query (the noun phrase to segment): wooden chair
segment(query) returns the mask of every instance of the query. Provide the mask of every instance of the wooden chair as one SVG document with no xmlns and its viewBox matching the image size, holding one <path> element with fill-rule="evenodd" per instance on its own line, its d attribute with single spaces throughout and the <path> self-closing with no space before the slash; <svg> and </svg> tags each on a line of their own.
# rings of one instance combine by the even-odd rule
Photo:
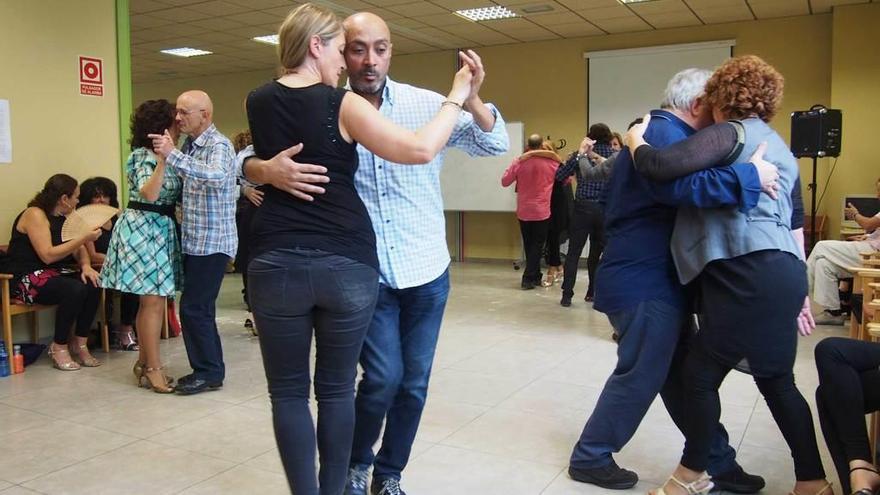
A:
<svg viewBox="0 0 880 495">
<path fill-rule="evenodd" d="M 870 303 L 877 298 L 877 288 L 880 283 L 880 268 L 860 267 L 851 267 L 847 269 L 853 273 L 853 297 L 861 296 L 863 301 L 860 315 L 853 314 L 851 319 L 850 328 L 850 337 L 859 340 L 869 340 L 870 336 L 868 332 L 868 324 L 872 322 L 874 314 L 871 311 Z"/>
<path fill-rule="evenodd" d="M 13 278 L 12 274 L 0 273 L 0 291 L 2 291 L 2 303 L 0 303 L 0 310 L 2 310 L 3 328 L 3 339 L 6 345 L 8 354 L 11 358 L 13 351 L 12 316 L 23 314 L 29 314 L 31 330 L 31 340 L 34 342 L 38 341 L 39 331 L 37 312 L 48 309 L 54 308 L 56 306 L 32 305 L 27 305 L 11 298 L 10 282 Z"/>
</svg>

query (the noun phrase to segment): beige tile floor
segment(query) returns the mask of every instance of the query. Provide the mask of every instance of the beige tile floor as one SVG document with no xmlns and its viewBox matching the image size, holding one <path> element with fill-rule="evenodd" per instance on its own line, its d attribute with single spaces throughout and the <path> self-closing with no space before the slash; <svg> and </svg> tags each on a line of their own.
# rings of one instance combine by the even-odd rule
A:
<svg viewBox="0 0 880 495">
<path fill-rule="evenodd" d="M 476 494 L 568 495 L 601 493 L 605 490 L 571 481 L 565 472 L 568 456 L 616 358 L 607 320 L 578 298 L 568 310 L 558 306 L 559 288 L 519 291 L 519 275 L 506 264 L 452 265 L 452 292 L 441 336 L 428 401 L 410 464 L 404 474 L 404 487 L 411 495 Z M 51 369 L 45 356 L 22 375 L 0 380 L 0 494 L 285 494 L 288 490 L 274 443 L 269 405 L 257 341 L 241 327 L 245 314 L 239 297 L 240 279 L 232 274 L 224 282 L 218 313 L 227 365 L 227 379 L 222 390 L 191 397 L 157 395 L 135 387 L 130 370 L 136 355 L 130 353 L 97 354 L 107 365 L 70 374 Z M 766 477 L 768 494 L 786 493 L 793 481 L 790 455 L 750 377 L 733 373 L 722 387 L 723 418 L 743 466 Z M 663 480 L 677 462 L 683 440 L 657 400 L 629 445 L 616 458 L 620 464 L 638 471 L 642 480 L 631 493 L 643 493 Z M 844 334 L 841 328 L 822 327 L 811 337 L 801 339 L 796 373 L 799 387 L 812 405 L 817 380 L 811 349 L 822 337 Z M 172 376 L 188 372 L 182 339 L 173 339 L 161 345 Z M 826 469 L 832 469 L 823 445 Z M 585 272 L 577 288 L 582 294 Z"/>
</svg>

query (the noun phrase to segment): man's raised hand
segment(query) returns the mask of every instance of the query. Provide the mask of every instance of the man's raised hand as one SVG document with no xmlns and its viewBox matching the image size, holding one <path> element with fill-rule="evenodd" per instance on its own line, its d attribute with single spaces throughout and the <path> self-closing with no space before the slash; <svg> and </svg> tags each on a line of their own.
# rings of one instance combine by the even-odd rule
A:
<svg viewBox="0 0 880 495">
<path fill-rule="evenodd" d="M 175 148 L 175 143 L 168 130 L 166 129 L 163 134 L 148 134 L 148 137 L 152 139 L 153 150 L 155 154 L 160 156 L 163 158 L 167 158 Z"/>
</svg>

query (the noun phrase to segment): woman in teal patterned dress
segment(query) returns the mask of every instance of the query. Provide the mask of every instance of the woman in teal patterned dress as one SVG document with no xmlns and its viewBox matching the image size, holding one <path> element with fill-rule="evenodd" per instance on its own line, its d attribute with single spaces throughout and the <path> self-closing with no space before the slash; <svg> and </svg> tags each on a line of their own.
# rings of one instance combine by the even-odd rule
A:
<svg viewBox="0 0 880 495">
<path fill-rule="evenodd" d="M 182 187 L 181 179 L 150 151 L 152 143 L 147 134 L 161 134 L 167 129 L 176 140 L 179 133 L 175 120 L 175 107 L 166 100 L 148 100 L 139 106 L 132 117 L 131 153 L 126 164 L 126 170 L 130 195 L 128 207 L 114 227 L 100 279 L 102 287 L 140 295 L 140 305 L 135 323 L 141 352 L 133 370 L 139 384 L 158 393 L 172 393 L 171 379 L 165 376 L 159 353 L 159 341 L 166 298 L 173 296 L 182 285 L 182 266 L 180 242 L 175 219 L 175 205 L 180 200 Z"/>
</svg>

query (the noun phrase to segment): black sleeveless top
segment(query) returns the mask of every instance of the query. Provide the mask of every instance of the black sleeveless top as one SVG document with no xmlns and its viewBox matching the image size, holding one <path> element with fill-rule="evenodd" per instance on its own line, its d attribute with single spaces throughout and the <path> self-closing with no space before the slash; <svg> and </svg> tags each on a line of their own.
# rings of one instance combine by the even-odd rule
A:
<svg viewBox="0 0 880 495">
<path fill-rule="evenodd" d="M 253 138 L 254 151 L 259 158 L 268 160 L 281 151 L 299 143 L 303 144 L 303 150 L 293 158 L 298 162 L 321 165 L 327 168 L 330 181 L 323 185 L 326 193 L 314 196 L 314 201 L 305 201 L 270 186 L 264 186 L 265 194 L 262 205 L 257 209 L 252 226 L 252 256 L 280 248 L 303 247 L 323 250 L 361 262 L 378 270 L 375 236 L 367 211 L 355 188 L 354 175 L 358 165 L 356 143 L 348 143 L 341 137 L 338 126 L 339 110 L 345 90 L 331 87 L 321 83 L 302 88 L 290 88 L 273 81 L 251 92 L 247 100 L 248 119 Z"/>
<path fill-rule="evenodd" d="M 102 225 L 101 230 L 101 235 L 98 239 L 94 241 L 95 251 L 97 253 L 106 254 L 108 250 L 111 237 L 112 237 L 112 230 L 116 223 L 118 219 L 115 215 L 111 220 L 111 230 L 105 230 Z"/>
<path fill-rule="evenodd" d="M 38 256 L 27 234 L 19 232 L 16 227 L 24 211 L 18 215 L 13 223 L 12 230 L 6 256 L 2 264 L 2 271 L 12 274 L 17 277 L 42 269 L 50 267 L 57 268 L 71 266 L 76 266 L 76 262 L 72 255 L 69 256 L 50 265 L 45 264 Z M 61 244 L 61 230 L 65 220 L 65 216 L 57 216 L 47 215 L 50 225 L 51 238 L 53 246 Z"/>
</svg>

